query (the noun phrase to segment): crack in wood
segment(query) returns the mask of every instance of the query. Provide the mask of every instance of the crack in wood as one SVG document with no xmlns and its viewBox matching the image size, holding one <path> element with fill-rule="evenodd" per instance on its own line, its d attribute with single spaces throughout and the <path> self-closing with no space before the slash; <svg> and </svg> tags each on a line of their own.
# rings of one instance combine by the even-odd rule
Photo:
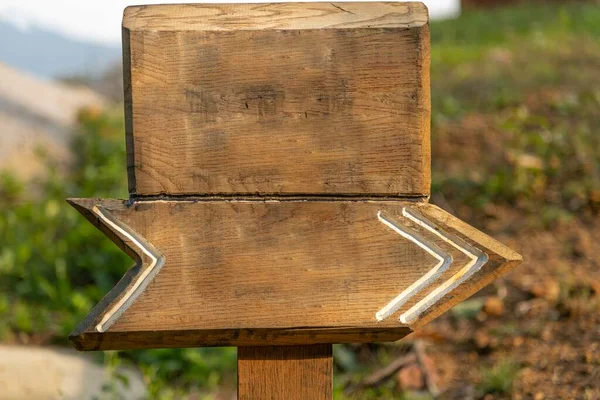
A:
<svg viewBox="0 0 600 400">
<path fill-rule="evenodd" d="M 334 202 L 338 201 L 345 202 L 354 201 L 358 202 L 363 201 L 396 201 L 419 202 L 427 202 L 429 199 L 429 195 L 423 194 L 390 196 L 385 194 L 338 194 L 334 195 L 326 194 L 274 194 L 263 193 L 259 194 L 214 194 L 174 195 L 170 194 L 152 195 L 131 195 L 129 201 L 130 204 L 142 202 L 161 201 L 185 201 L 190 202 L 217 201 L 232 202 L 230 201 L 261 202 L 311 201 L 326 202 Z"/>
</svg>

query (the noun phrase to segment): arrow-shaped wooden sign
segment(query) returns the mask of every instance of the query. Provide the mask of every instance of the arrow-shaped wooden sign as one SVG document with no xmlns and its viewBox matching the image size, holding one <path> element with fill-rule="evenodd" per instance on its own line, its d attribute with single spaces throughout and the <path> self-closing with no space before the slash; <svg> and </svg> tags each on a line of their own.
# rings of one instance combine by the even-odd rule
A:
<svg viewBox="0 0 600 400">
<path fill-rule="evenodd" d="M 82 349 L 111 349 L 153 346 L 250 345 L 266 340 L 272 344 L 283 344 L 300 340 L 305 343 L 394 341 L 439 315 L 518 263 L 521 256 L 431 204 L 419 202 L 377 201 L 271 201 L 265 200 L 227 201 L 153 201 L 131 202 L 114 200 L 72 199 L 71 204 L 136 260 L 136 265 L 73 333 L 72 340 Z"/>
<path fill-rule="evenodd" d="M 427 9 L 420 3 L 296 3 L 228 5 L 164 5 L 127 8 L 123 24 L 127 160 L 130 200 L 72 199 L 71 204 L 133 258 L 136 264 L 71 334 L 71 340 L 82 350 L 229 345 L 300 345 L 324 343 L 394 341 L 430 321 L 519 263 L 520 255 L 429 203 L 430 159 L 429 31 Z M 331 346 L 312 353 L 312 359 L 330 360 Z M 270 356 L 248 348 L 243 359 Z M 281 351 L 292 361 L 304 350 Z M 297 398 L 317 398 L 313 392 Z M 283 398 L 289 399 L 289 384 Z"/>
</svg>

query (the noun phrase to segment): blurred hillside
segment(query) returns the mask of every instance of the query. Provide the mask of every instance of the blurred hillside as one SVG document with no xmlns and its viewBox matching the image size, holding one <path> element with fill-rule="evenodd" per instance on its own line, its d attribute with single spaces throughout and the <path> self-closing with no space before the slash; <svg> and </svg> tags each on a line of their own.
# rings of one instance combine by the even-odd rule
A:
<svg viewBox="0 0 600 400">
<path fill-rule="evenodd" d="M 31 75 L 17 70 L 0 63 L 0 124 L 2 131 L 0 137 L 0 170 L 9 170 L 20 179 L 28 181 L 43 174 L 46 167 L 38 153 L 43 153 L 58 160 L 63 160 L 65 168 L 72 154 L 69 147 L 77 122 L 77 116 L 82 108 L 101 108 L 108 102 L 96 93 L 85 87 L 69 86 L 55 82 L 42 80 Z"/>
<path fill-rule="evenodd" d="M 39 77 L 50 78 L 73 75 L 86 75 L 92 77 L 99 77 L 104 71 L 120 61 L 121 53 L 119 46 L 110 46 L 74 40 L 48 30 L 33 26 L 26 28 L 20 27 L 6 20 L 0 19 L 0 61 L 14 68 L 31 73 Z"/>
<path fill-rule="evenodd" d="M 560 3 L 523 5 L 466 11 L 458 20 L 432 23 L 432 128 L 433 174 L 432 202 L 523 253 L 525 262 L 511 274 L 457 307 L 431 325 L 396 344 L 335 346 L 335 390 L 337 399 L 432 399 L 437 391 L 441 399 L 600 399 L 600 222 L 600 7 L 594 2 Z M 66 345 L 66 335 L 131 264 L 128 258 L 64 202 L 65 197 L 127 197 L 122 113 L 87 111 L 79 114 L 77 135 L 72 136 L 73 161 L 66 176 L 55 174 L 55 162 L 47 159 L 48 175 L 40 187 L 45 196 L 37 202 L 27 202 L 21 181 L 7 173 L 0 180 L 0 311 L 0 341 L 12 344 Z M 105 365 L 112 370 L 119 364 L 134 365 L 142 371 L 152 399 L 231 398 L 235 380 L 235 348 L 159 350 L 103 354 Z M 389 372 L 389 365 L 401 365 Z"/>
</svg>

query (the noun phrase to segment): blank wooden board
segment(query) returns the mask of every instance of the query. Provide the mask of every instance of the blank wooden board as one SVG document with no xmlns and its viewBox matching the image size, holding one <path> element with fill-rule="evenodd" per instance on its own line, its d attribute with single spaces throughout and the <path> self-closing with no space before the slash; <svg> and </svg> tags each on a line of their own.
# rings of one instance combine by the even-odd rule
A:
<svg viewBox="0 0 600 400">
<path fill-rule="evenodd" d="M 420 3 L 281 3 L 277 4 L 175 5 L 127 7 L 123 22 L 123 36 L 129 189 L 135 195 L 238 194 L 335 194 L 346 195 L 427 196 L 430 184 L 430 154 L 429 31 L 427 9 Z"/>
<path fill-rule="evenodd" d="M 437 316 L 518 263 L 520 256 L 478 231 L 432 205 L 414 201 L 319 201 L 287 200 L 218 201 L 196 200 L 127 202 L 116 200 L 76 199 L 71 204 L 139 262 L 77 328 L 72 338 L 81 349 L 217 345 L 292 344 L 389 341 L 398 339 Z M 429 301 L 435 290 L 465 274 L 475 264 L 469 253 L 482 253 L 480 268 L 455 288 Z M 440 264 L 432 250 L 436 248 L 447 259 L 446 270 L 429 284 L 414 292 L 408 289 Z M 380 315 L 401 293 L 411 292 L 404 302 L 384 316 Z M 423 302 L 430 304 L 415 312 Z M 403 323 L 398 319 L 409 315 Z"/>
</svg>

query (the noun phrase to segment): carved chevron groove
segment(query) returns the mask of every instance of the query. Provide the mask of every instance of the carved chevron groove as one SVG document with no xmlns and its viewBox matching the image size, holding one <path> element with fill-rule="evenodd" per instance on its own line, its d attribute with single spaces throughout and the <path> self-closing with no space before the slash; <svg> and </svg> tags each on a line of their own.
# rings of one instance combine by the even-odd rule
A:
<svg viewBox="0 0 600 400">
<path fill-rule="evenodd" d="M 521 261 L 520 255 L 433 205 L 412 201 L 380 200 L 228 200 L 152 200 L 70 199 L 69 203 L 136 262 L 74 330 L 69 339 L 81 350 L 98 350 L 163 347 L 287 345 L 329 343 L 356 343 L 395 341 L 429 322 L 511 269 Z"/>
<path fill-rule="evenodd" d="M 120 234 L 127 239 L 151 260 L 149 265 L 139 274 L 133 283 L 118 301 L 109 308 L 95 328 L 97 332 L 104 332 L 126 311 L 157 274 L 164 264 L 164 258 L 129 227 L 112 217 L 111 213 L 102 207 L 94 206 L 91 211 L 97 216 L 109 227 L 116 233 Z M 137 262 L 143 265 L 143 261 L 141 259 Z"/>
<path fill-rule="evenodd" d="M 407 324 L 412 324 L 425 312 L 442 298 L 464 282 L 483 267 L 488 262 L 488 255 L 476 248 L 470 245 L 463 240 L 445 231 L 417 212 L 408 208 L 403 208 L 402 212 L 404 216 L 437 236 L 468 256 L 471 260 L 459 271 L 400 316 L 400 322 Z"/>
<path fill-rule="evenodd" d="M 452 256 L 442 250 L 435 244 L 425 239 L 413 230 L 399 223 L 393 219 L 379 211 L 377 215 L 379 220 L 384 224 L 405 238 L 413 242 L 433 256 L 438 260 L 438 264 L 426 274 L 403 291 L 389 303 L 376 313 L 377 320 L 381 321 L 390 316 L 403 306 L 406 302 L 424 288 L 428 286 L 436 280 L 440 274 L 444 272 L 453 262 Z"/>
<path fill-rule="evenodd" d="M 409 208 L 404 207 L 401 212 L 404 217 L 437 236 L 469 257 L 470 261 L 459 271 L 400 316 L 400 322 L 409 325 L 417 321 L 419 317 L 446 295 L 453 290 L 479 270 L 488 260 L 488 255 L 470 245 L 463 240 L 445 231 L 419 213 Z M 381 321 L 390 316 L 399 309 L 409 300 L 426 287 L 430 286 L 453 262 L 453 258 L 433 243 L 425 239 L 412 229 L 405 226 L 379 211 L 378 219 L 383 223 L 405 238 L 416 244 L 438 259 L 438 264 L 419 279 L 403 291 L 389 303 L 376 313 L 376 320 Z"/>
</svg>

